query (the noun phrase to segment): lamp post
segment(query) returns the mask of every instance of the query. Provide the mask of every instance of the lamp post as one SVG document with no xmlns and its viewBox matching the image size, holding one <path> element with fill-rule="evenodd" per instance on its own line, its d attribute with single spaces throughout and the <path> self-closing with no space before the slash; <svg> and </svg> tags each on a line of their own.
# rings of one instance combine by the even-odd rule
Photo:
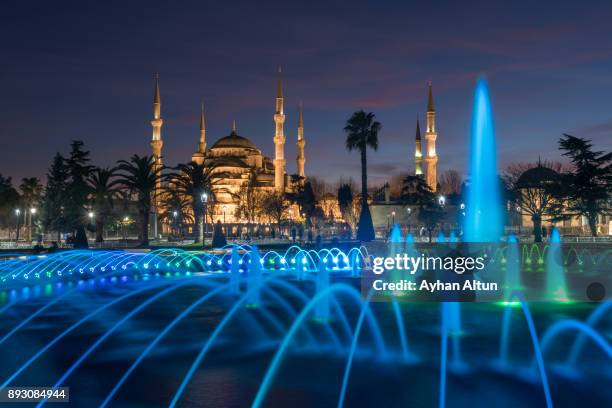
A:
<svg viewBox="0 0 612 408">
<path fill-rule="evenodd" d="M 89 211 L 87 215 L 89 220 L 89 223 L 92 224 L 93 224 L 93 220 L 95 215 L 94 212 L 90 211 Z"/>
<path fill-rule="evenodd" d="M 226 215 L 227 205 L 223 205 L 222 207 L 223 215 L 223 224 L 226 231 L 226 236 L 229 236 L 229 230 L 227 229 L 226 222 Z"/>
<path fill-rule="evenodd" d="M 172 213 L 173 217 L 173 224 L 174 234 L 177 235 L 176 233 L 177 227 L 177 221 L 178 213 L 175 209 Z"/>
<path fill-rule="evenodd" d="M 410 234 L 411 228 L 410 218 L 411 216 L 411 208 L 409 207 L 405 210 L 407 211 L 408 223 L 408 231 Z"/>
<path fill-rule="evenodd" d="M 19 240 L 20 226 L 20 215 L 21 211 L 18 207 L 16 210 L 15 208 L 16 222 L 16 242 L 20 241 Z"/>
<path fill-rule="evenodd" d="M 127 233 L 126 228 L 129 221 L 129 217 L 127 216 L 126 215 L 123 219 L 122 226 L 124 242 L 127 247 Z"/>
<path fill-rule="evenodd" d="M 32 241 L 33 220 L 34 215 L 37 213 L 37 209 L 35 207 L 31 207 L 33 208 L 30 208 L 29 227 L 28 232 L 29 230 L 29 241 Z"/>
<path fill-rule="evenodd" d="M 208 198 L 208 194 L 205 192 L 201 194 L 201 200 L 203 207 L 203 212 L 201 221 L 200 230 L 202 246 L 205 246 L 205 241 L 207 233 L 206 228 L 207 230 L 206 217 L 207 204 Z"/>
<path fill-rule="evenodd" d="M 392 211 L 392 224 L 395 225 L 395 218 L 396 212 L 394 211 Z"/>
</svg>

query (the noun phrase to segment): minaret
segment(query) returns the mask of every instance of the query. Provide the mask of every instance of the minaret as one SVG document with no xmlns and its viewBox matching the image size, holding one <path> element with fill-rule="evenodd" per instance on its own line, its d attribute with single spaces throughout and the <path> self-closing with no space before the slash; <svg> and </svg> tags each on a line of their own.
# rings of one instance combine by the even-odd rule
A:
<svg viewBox="0 0 612 408">
<path fill-rule="evenodd" d="M 161 117 L 161 103 L 159 83 L 159 74 L 155 74 L 155 85 L 153 103 L 153 120 L 151 121 L 152 129 L 152 139 L 150 143 L 152 150 L 152 155 L 155 161 L 155 169 L 160 173 L 163 166 L 162 157 L 162 153 L 163 141 L 161 137 L 161 128 L 163 124 L 163 120 Z M 158 179 L 156 187 L 157 192 L 161 191 L 161 180 Z"/>
<path fill-rule="evenodd" d="M 436 166 L 437 164 L 438 158 L 435 145 L 437 137 L 437 134 L 435 126 L 435 112 L 432 93 L 432 85 L 430 80 L 429 84 L 428 95 L 427 122 L 427 125 L 425 137 L 427 144 L 427 152 L 425 160 L 427 165 L 427 169 L 426 180 L 428 185 L 432 191 L 436 192 L 437 180 Z"/>
<path fill-rule="evenodd" d="M 423 175 L 422 166 L 422 158 L 421 137 L 421 133 L 419 121 L 417 116 L 416 132 L 415 143 L 415 175 Z"/>
<path fill-rule="evenodd" d="M 192 156 L 192 161 L 199 164 L 203 164 L 205 158 L 206 150 L 206 131 L 205 124 L 204 107 L 202 102 L 201 108 L 200 121 L 199 129 L 200 135 L 198 149 Z"/>
<path fill-rule="evenodd" d="M 303 124 L 303 116 L 302 107 L 300 103 L 298 119 L 297 144 L 297 159 L 296 157 L 297 165 L 297 174 L 301 177 L 305 177 L 305 151 L 304 153 L 305 144 Z"/>
<path fill-rule="evenodd" d="M 275 143 L 275 157 L 274 161 L 275 171 L 275 189 L 278 191 L 283 192 L 285 188 L 285 169 L 284 148 L 285 141 L 284 130 L 283 128 L 285 119 L 284 110 L 284 103 L 282 85 L 282 71 L 279 65 L 278 74 L 278 83 L 276 101 L 276 108 L 274 116 L 275 128 L 274 145 Z"/>
</svg>

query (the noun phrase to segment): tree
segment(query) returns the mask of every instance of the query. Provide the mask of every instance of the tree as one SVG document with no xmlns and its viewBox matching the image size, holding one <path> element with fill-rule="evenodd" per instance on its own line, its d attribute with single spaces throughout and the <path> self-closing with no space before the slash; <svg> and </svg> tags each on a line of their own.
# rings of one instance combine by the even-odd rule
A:
<svg viewBox="0 0 612 408">
<path fill-rule="evenodd" d="M 439 178 L 440 190 L 441 193 L 448 196 L 453 195 L 457 195 L 461 192 L 461 188 L 463 181 L 461 174 L 458 171 L 450 169 L 442 173 Z"/>
<path fill-rule="evenodd" d="M 96 232 L 96 242 L 103 242 L 103 234 L 107 219 L 112 215 L 113 201 L 119 196 L 121 183 L 119 179 L 115 178 L 116 169 L 102 168 L 95 168 L 88 177 L 89 194 L 93 211 L 95 216 Z"/>
<path fill-rule="evenodd" d="M 352 207 L 353 201 L 353 195 L 351 186 L 348 184 L 342 184 L 338 189 L 337 193 L 337 197 L 339 208 L 344 219 L 348 210 Z"/>
<path fill-rule="evenodd" d="M 316 201 L 319 201 L 326 193 L 331 192 L 330 185 L 324 180 L 315 176 L 308 176 L 308 182 L 310 182 Z"/>
<path fill-rule="evenodd" d="M 171 225 L 174 235 L 178 236 L 182 236 L 186 223 L 192 223 L 196 221 L 192 215 L 191 199 L 181 194 L 177 191 L 169 187 L 162 196 L 160 219 Z"/>
<path fill-rule="evenodd" d="M 445 216 L 445 212 L 443 208 L 438 203 L 432 202 L 422 207 L 419 211 L 418 217 L 420 222 L 422 222 L 428 233 L 429 242 L 433 241 L 432 240 L 432 234 L 436 227 L 444 220 Z"/>
<path fill-rule="evenodd" d="M 572 172 L 564 173 L 563 178 L 563 184 L 567 187 L 568 199 L 567 214 L 574 216 L 583 216 L 587 219 L 592 236 L 597 236 L 597 220 L 599 215 L 610 215 L 612 211 L 610 204 L 610 195 L 612 191 L 612 152 L 594 151 L 590 140 L 564 134 L 559 141 L 560 150 L 564 151 L 563 155 L 570 158 L 574 168 Z"/>
<path fill-rule="evenodd" d="M 315 211 L 317 204 L 316 198 L 311 183 L 308 181 L 300 185 L 299 184 L 296 193 L 288 194 L 288 198 L 293 202 L 298 205 L 299 210 L 304 216 L 308 225 L 310 225 L 312 221 L 311 219 Z"/>
<path fill-rule="evenodd" d="M 262 214 L 270 218 L 275 221 L 279 230 L 284 216 L 289 208 L 289 203 L 282 192 L 274 192 L 267 193 L 264 197 L 262 203 L 262 209 L 261 207 Z"/>
<path fill-rule="evenodd" d="M 148 246 L 149 241 L 148 236 L 148 231 L 150 214 L 153 196 L 154 196 L 161 169 L 156 168 L 155 156 L 145 156 L 133 155 L 129 161 L 123 160 L 118 161 L 118 170 L 124 172 L 118 175 L 120 181 L 123 186 L 128 189 L 131 194 L 135 194 L 140 218 L 139 242 L 141 246 Z"/>
<path fill-rule="evenodd" d="M 19 188 L 21 192 L 21 200 L 25 208 L 23 217 L 27 219 L 26 223 L 28 226 L 28 240 L 32 240 L 32 235 L 33 227 L 35 223 L 34 218 L 34 211 L 36 211 L 42 197 L 43 187 L 38 178 L 34 177 L 23 178 Z"/>
<path fill-rule="evenodd" d="M 255 217 L 261 208 L 263 199 L 262 195 L 258 189 L 259 186 L 258 177 L 261 173 L 261 170 L 256 168 L 251 168 L 248 173 L 247 180 L 241 184 L 238 193 L 230 193 L 237 203 L 236 212 L 235 216 L 238 218 L 246 217 L 249 234 L 252 234 L 252 226 L 255 220 Z"/>
<path fill-rule="evenodd" d="M 402 183 L 401 198 L 405 203 L 417 205 L 421 208 L 435 201 L 435 193 L 432 191 L 422 175 L 410 175 L 405 177 Z"/>
<path fill-rule="evenodd" d="M 55 156 L 47 174 L 47 180 L 43 204 L 44 212 L 43 224 L 47 230 L 55 231 L 57 234 L 57 242 L 59 243 L 61 239 L 61 233 L 67 231 L 68 227 L 68 223 L 65 216 L 65 208 L 68 201 L 67 188 L 70 175 L 65 158 L 58 152 Z"/>
<path fill-rule="evenodd" d="M 13 217 L 18 217 L 17 213 L 15 212 L 19 204 L 20 196 L 16 189 L 13 186 L 11 177 L 5 177 L 0 174 L 0 226 L 7 227 L 12 225 L 16 226 L 19 221 Z M 17 221 L 15 223 L 11 220 Z"/>
<path fill-rule="evenodd" d="M 361 110 L 354 113 L 347 122 L 344 131 L 347 135 L 346 142 L 346 147 L 348 151 L 359 150 L 361 156 L 362 184 L 362 203 L 357 238 L 362 241 L 370 241 L 375 238 L 374 229 L 367 201 L 368 197 L 367 190 L 367 148 L 370 147 L 377 151 L 378 145 L 378 134 L 381 128 L 381 124 L 375 120 L 375 114 Z"/>
<path fill-rule="evenodd" d="M 86 206 L 88 203 L 89 187 L 87 183 L 87 179 L 93 167 L 87 164 L 90 160 L 89 151 L 83 151 L 83 141 L 74 140 L 71 144 L 71 151 L 69 157 L 65 162 L 69 177 L 66 187 L 66 200 L 63 204 L 67 227 L 75 233 L 77 230 L 82 229 L 80 236 L 85 236 L 84 226 L 86 222 Z"/>
<path fill-rule="evenodd" d="M 340 184 L 337 194 L 338 204 L 343 219 L 349 227 L 351 231 L 351 235 L 357 224 L 357 216 L 358 212 L 356 207 L 356 203 L 353 196 L 353 189 L 350 183 Z"/>
<path fill-rule="evenodd" d="M 522 214 L 530 215 L 532 220 L 534 237 L 534 242 L 542 242 L 542 222 L 544 218 L 548 218 L 552 221 L 561 219 L 563 211 L 563 195 L 560 175 L 550 168 L 543 166 L 541 162 L 536 163 L 538 164 L 533 164 L 517 178 L 512 187 L 515 198 Z"/>
<path fill-rule="evenodd" d="M 204 205 L 202 196 L 205 192 L 209 200 L 213 201 L 214 195 L 212 190 L 213 186 L 213 172 L 215 168 L 201 164 L 192 161 L 186 164 L 180 164 L 173 168 L 174 171 L 165 176 L 169 186 L 180 194 L 190 199 L 192 209 L 197 230 L 195 242 L 199 242 L 203 233 L 202 226 L 203 217 Z"/>
</svg>

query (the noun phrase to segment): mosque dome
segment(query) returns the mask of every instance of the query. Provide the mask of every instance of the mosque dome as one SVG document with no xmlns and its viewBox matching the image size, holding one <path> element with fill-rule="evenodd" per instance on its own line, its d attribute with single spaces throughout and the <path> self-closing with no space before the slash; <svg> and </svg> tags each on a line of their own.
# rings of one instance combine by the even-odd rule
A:
<svg viewBox="0 0 612 408">
<path fill-rule="evenodd" d="M 520 175 L 518 179 L 516 185 L 522 188 L 537 187 L 559 180 L 560 175 L 556 171 L 540 164 L 537 166 L 527 170 Z"/>
<path fill-rule="evenodd" d="M 247 138 L 239 135 L 234 131 L 229 135 L 221 138 L 217 140 L 212 147 L 212 149 L 219 148 L 243 148 L 257 150 L 256 145 Z"/>
</svg>

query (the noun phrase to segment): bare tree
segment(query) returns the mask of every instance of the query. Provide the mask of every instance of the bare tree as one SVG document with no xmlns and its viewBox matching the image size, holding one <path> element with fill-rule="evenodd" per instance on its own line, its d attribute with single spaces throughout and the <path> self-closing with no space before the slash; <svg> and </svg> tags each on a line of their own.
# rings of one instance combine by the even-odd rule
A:
<svg viewBox="0 0 612 408">
<path fill-rule="evenodd" d="M 457 194 L 461 192 L 461 188 L 463 181 L 461 174 L 458 171 L 451 169 L 445 171 L 440 175 L 439 179 L 440 189 L 442 194 L 448 195 L 453 194 Z"/>
</svg>

